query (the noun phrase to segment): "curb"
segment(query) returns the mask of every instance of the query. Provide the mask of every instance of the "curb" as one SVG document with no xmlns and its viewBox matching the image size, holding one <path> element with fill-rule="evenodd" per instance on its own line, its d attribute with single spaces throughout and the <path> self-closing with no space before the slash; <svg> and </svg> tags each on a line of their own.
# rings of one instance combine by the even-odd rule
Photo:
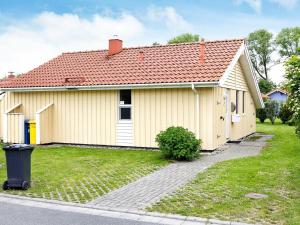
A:
<svg viewBox="0 0 300 225">
<path fill-rule="evenodd" d="M 250 225 L 246 223 L 235 222 L 231 221 L 223 221 L 215 219 L 201 218 L 199 217 L 185 216 L 174 214 L 166 214 L 154 212 L 149 212 L 134 210 L 104 207 L 97 207 L 90 205 L 75 203 L 64 202 L 55 200 L 49 200 L 38 198 L 33 198 L 22 196 L 7 194 L 0 193 L 0 202 L 22 205 L 31 207 L 35 207 L 55 210 L 64 211 L 94 215 L 123 219 L 133 220 L 137 221 L 150 222 L 158 224 L 181 225 L 243 225 Z"/>
</svg>

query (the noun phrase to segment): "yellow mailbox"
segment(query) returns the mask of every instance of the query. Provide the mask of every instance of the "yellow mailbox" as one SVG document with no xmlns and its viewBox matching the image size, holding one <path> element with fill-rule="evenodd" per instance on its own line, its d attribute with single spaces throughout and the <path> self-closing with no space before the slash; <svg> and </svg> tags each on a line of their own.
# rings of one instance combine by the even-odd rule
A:
<svg viewBox="0 0 300 225">
<path fill-rule="evenodd" d="M 29 124 L 30 136 L 30 144 L 36 144 L 36 121 L 34 120 L 29 120 Z"/>
</svg>

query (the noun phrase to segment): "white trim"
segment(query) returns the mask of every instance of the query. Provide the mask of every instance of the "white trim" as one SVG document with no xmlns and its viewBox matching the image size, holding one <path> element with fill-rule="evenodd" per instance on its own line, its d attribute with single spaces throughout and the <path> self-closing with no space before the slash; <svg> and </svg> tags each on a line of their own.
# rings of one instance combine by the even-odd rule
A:
<svg viewBox="0 0 300 225">
<path fill-rule="evenodd" d="M 22 104 L 23 103 L 18 103 L 20 104 L 15 105 L 6 111 L 4 112 L 8 114 L 9 113 L 15 109 L 21 106 Z"/>
<path fill-rule="evenodd" d="M 276 90 L 273 90 L 266 94 L 268 96 L 276 92 L 279 92 L 286 95 L 287 96 L 288 96 L 287 92 L 284 91 L 279 89 L 274 89 Z"/>
<path fill-rule="evenodd" d="M 55 104 L 53 103 L 51 103 L 47 105 L 38 111 L 37 110 L 36 114 L 40 114 L 41 113 L 53 105 Z"/>
<path fill-rule="evenodd" d="M 6 143 L 7 143 L 8 139 L 8 113 L 4 113 L 3 116 L 3 142 Z"/>
<path fill-rule="evenodd" d="M 225 107 L 226 112 L 225 119 L 225 135 L 227 140 L 229 140 L 231 135 L 231 129 L 230 131 L 231 127 L 231 100 L 230 89 L 227 88 L 224 90 L 225 94 L 224 92 L 225 104 L 226 104 Z"/>
<path fill-rule="evenodd" d="M 242 44 L 238 50 L 236 54 L 230 64 L 225 71 L 220 80 L 219 83 L 220 86 L 224 86 L 227 79 L 229 78 L 230 74 L 234 68 L 234 67 L 242 54 L 244 52 L 245 48 L 245 44 L 243 42 Z"/>
<path fill-rule="evenodd" d="M 41 113 L 49 108 L 55 104 L 53 103 L 51 103 L 47 105 L 38 111 L 36 113 L 36 144 L 40 144 L 41 142 L 41 130 L 40 115 Z"/>
<path fill-rule="evenodd" d="M 40 141 L 41 133 L 40 135 L 41 130 L 40 127 L 41 129 L 40 124 L 40 113 L 36 113 L 36 144 L 40 144 L 41 140 Z"/>
<path fill-rule="evenodd" d="M 195 108 L 196 106 L 196 137 L 199 138 L 200 138 L 200 113 L 199 104 L 200 106 L 199 102 L 200 100 L 199 96 L 199 92 L 195 89 L 195 85 L 193 83 L 191 87 L 192 89 L 192 90 L 196 95 L 195 102 L 196 100 Z"/>
<path fill-rule="evenodd" d="M 215 81 L 216 82 L 193 82 L 171 83 L 149 84 L 137 84 L 115 85 L 104 85 L 82 86 L 68 86 L 46 87 L 39 87 L 17 88 L 0 88 L 1 91 L 23 92 L 42 91 L 52 91 L 57 90 L 57 91 L 78 90 L 111 90 L 132 89 L 144 89 L 171 88 L 190 88 L 193 83 L 196 87 L 211 87 L 218 86 L 219 82 Z"/>
<path fill-rule="evenodd" d="M 264 104 L 259 87 L 256 74 L 255 73 L 252 62 L 251 62 L 248 49 L 249 48 L 245 47 L 245 57 L 248 63 L 247 63 L 249 67 L 251 74 L 251 76 L 250 76 L 254 84 L 256 91 L 257 99 L 260 101 L 255 101 L 259 107 L 259 108 L 263 108 L 264 106 Z"/>
<path fill-rule="evenodd" d="M 22 104 L 23 103 L 18 103 L 20 104 L 17 104 L 12 107 L 4 112 L 3 117 L 3 142 L 6 143 L 8 142 L 8 114 L 14 110 L 15 109 L 21 106 Z"/>
<path fill-rule="evenodd" d="M 19 124 L 19 128 L 21 132 L 20 141 L 20 143 L 24 143 L 25 142 L 24 131 L 24 124 L 25 118 L 24 114 L 21 114 L 20 117 Z"/>
</svg>

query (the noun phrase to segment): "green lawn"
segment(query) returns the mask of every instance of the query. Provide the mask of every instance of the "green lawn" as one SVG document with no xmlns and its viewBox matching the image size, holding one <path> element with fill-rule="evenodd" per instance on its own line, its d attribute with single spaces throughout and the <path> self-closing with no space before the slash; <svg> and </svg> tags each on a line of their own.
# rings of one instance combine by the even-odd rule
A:
<svg viewBox="0 0 300 225">
<path fill-rule="evenodd" d="M 112 190 L 120 187 L 152 172 L 168 163 L 167 161 L 162 159 L 159 152 L 147 151 L 123 150 L 113 150 L 89 148 L 65 147 L 40 147 L 35 149 L 32 155 L 32 188 L 26 191 L 14 191 L 10 190 L 5 193 L 22 195 L 74 202 L 79 202 L 84 203 L 94 199 Z M 2 166 L 0 169 L 0 182 L 6 181 L 6 173 L 4 151 L 0 151 L 0 163 Z"/>
<path fill-rule="evenodd" d="M 171 196 L 163 199 L 147 210 L 166 213 L 170 213 L 228 220 L 241 221 L 253 223 L 272 224 L 287 224 L 291 225 L 300 224 L 300 139 L 297 139 L 294 133 L 294 127 L 290 127 L 286 125 L 265 123 L 257 126 L 257 131 L 275 135 L 268 145 L 259 156 L 222 162 L 208 169 L 204 173 L 200 173 L 197 178 Z M 249 199 L 243 196 L 251 192 L 266 194 L 270 197 L 264 199 Z"/>
</svg>

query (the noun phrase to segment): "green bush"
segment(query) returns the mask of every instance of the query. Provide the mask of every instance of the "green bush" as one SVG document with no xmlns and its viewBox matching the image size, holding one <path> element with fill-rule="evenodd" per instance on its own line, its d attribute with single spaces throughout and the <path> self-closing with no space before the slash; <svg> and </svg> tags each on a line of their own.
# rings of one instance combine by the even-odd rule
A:
<svg viewBox="0 0 300 225">
<path fill-rule="evenodd" d="M 295 131 L 298 137 L 300 138 L 300 119 L 295 122 L 296 130 Z"/>
<path fill-rule="evenodd" d="M 260 108 L 256 110 L 256 116 L 260 121 L 261 123 L 265 123 L 264 122 L 267 118 L 266 112 L 265 108 Z"/>
<path fill-rule="evenodd" d="M 273 82 L 269 80 L 260 79 L 258 84 L 259 84 L 260 91 L 265 94 L 271 91 L 275 88 L 276 88 L 276 84 Z"/>
<path fill-rule="evenodd" d="M 161 131 L 156 137 L 156 141 L 164 157 L 168 159 L 181 160 L 192 160 L 198 157 L 201 149 L 201 140 L 198 140 L 193 133 L 182 127 L 168 127 L 165 131 Z"/>
<path fill-rule="evenodd" d="M 292 119 L 293 113 L 290 109 L 288 105 L 289 104 L 282 104 L 280 108 L 279 117 L 281 120 L 283 124 L 284 124 Z"/>
<path fill-rule="evenodd" d="M 275 120 L 279 113 L 279 103 L 276 101 L 272 100 L 270 101 L 266 101 L 265 104 L 266 115 L 269 120 L 270 118 L 271 123 L 274 124 Z"/>
</svg>

